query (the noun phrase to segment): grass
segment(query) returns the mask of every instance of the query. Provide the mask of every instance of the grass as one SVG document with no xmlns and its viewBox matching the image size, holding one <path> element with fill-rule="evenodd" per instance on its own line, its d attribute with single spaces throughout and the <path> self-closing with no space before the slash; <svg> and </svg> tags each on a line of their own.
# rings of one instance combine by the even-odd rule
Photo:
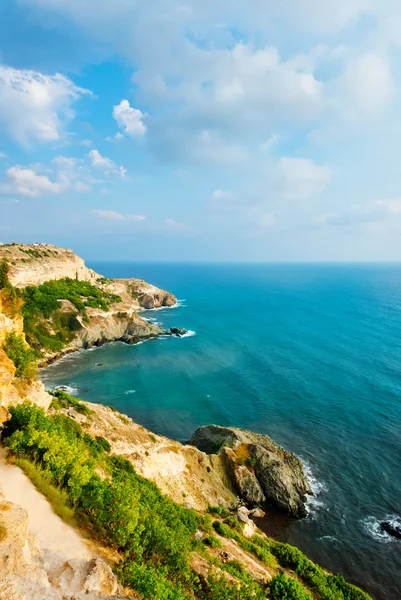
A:
<svg viewBox="0 0 401 600">
<path fill-rule="evenodd" d="M 14 458 L 12 462 L 21 468 L 39 492 L 44 495 L 51 505 L 55 513 L 65 522 L 75 528 L 78 528 L 79 525 L 72 509 L 68 505 L 68 494 L 53 485 L 51 475 L 39 466 L 32 462 L 23 458 Z"/>
</svg>

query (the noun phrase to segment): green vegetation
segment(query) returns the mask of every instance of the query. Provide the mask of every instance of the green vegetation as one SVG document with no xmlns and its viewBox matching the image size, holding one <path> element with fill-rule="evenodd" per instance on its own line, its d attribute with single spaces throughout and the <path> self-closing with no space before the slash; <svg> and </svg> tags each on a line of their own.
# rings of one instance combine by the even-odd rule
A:
<svg viewBox="0 0 401 600">
<path fill-rule="evenodd" d="M 52 477 L 50 473 L 44 470 L 34 463 L 22 458 L 16 458 L 14 461 L 16 465 L 20 467 L 29 478 L 37 489 L 44 495 L 51 504 L 55 513 L 64 521 L 74 527 L 77 527 L 77 520 L 75 517 L 74 511 L 68 504 L 68 496 L 66 492 L 56 487 L 52 483 Z"/>
<path fill-rule="evenodd" d="M 222 544 L 220 540 L 213 535 L 209 535 L 202 540 L 204 544 L 205 544 L 210 547 L 215 548 L 221 548 L 222 546 Z"/>
<path fill-rule="evenodd" d="M 10 409 L 11 419 L 6 423 L 3 435 L 4 443 L 17 458 L 27 460 L 34 464 L 36 470 L 46 472 L 50 483 L 67 495 L 67 504 L 81 521 L 85 522 L 102 541 L 121 552 L 122 560 L 117 569 L 123 584 L 140 590 L 145 596 L 160 600 L 180 600 L 188 597 L 188 591 L 197 587 L 196 579 L 190 568 L 190 555 L 195 543 L 194 534 L 199 528 L 208 530 L 208 519 L 189 510 L 180 507 L 162 495 L 154 484 L 138 476 L 131 464 L 123 458 L 116 456 L 108 456 L 100 444 L 85 433 L 76 421 L 60 414 L 48 416 L 38 407 L 26 403 Z M 98 466 L 108 476 L 102 480 L 97 473 Z M 93 447 L 97 443 L 100 447 L 100 453 L 94 456 Z"/>
<path fill-rule="evenodd" d="M 42 348 L 52 352 L 57 352 L 62 350 L 64 346 L 73 340 L 76 334 L 83 327 L 77 317 L 80 316 L 84 322 L 89 321 L 86 312 L 87 308 L 98 308 L 108 312 L 111 303 L 121 302 L 121 297 L 103 291 L 88 282 L 68 279 L 50 281 L 38 286 L 29 286 L 19 292 L 24 302 L 22 312 L 24 319 L 24 329 L 27 340 L 39 355 Z M 73 310 L 61 311 L 62 305 L 61 300 L 68 300 L 73 306 Z"/>
<path fill-rule="evenodd" d="M 0 295 L 4 313 L 11 317 L 15 317 L 20 307 L 20 301 L 18 297 L 16 289 L 12 286 L 9 280 L 9 266 L 8 261 L 4 260 L 0 262 Z"/>
<path fill-rule="evenodd" d="M 9 284 L 8 273 L 9 275 L 9 267 L 8 262 L 4 260 L 0 262 L 0 289 L 5 289 Z"/>
<path fill-rule="evenodd" d="M 67 409 L 71 407 L 80 413 L 87 416 L 91 415 L 92 411 L 84 404 L 82 400 L 74 397 L 69 394 L 63 390 L 54 390 L 56 391 L 50 392 L 54 397 L 51 403 L 50 408 L 55 409 L 53 410 Z M 104 440 L 107 444 L 109 443 L 105 440 Z"/>
<path fill-rule="evenodd" d="M 358 588 L 346 582 L 342 577 L 331 575 L 327 575 L 322 568 L 312 562 L 299 550 L 291 545 L 278 542 L 272 542 L 270 546 L 271 553 L 275 556 L 282 567 L 293 569 L 302 581 L 316 593 L 321 600 L 370 600 L 370 596 Z"/>
<path fill-rule="evenodd" d="M 268 566 L 277 569 L 277 560 L 281 566 L 295 571 L 296 577 L 278 574 L 265 589 L 254 581 L 241 562 L 232 560 L 224 564 L 206 549 L 221 547 L 221 541 L 212 534 L 211 517 L 179 506 L 163 495 L 153 483 L 138 476 L 131 463 L 121 456 L 110 455 L 110 443 L 101 437 L 92 438 L 75 420 L 56 412 L 47 416 L 40 407 L 26 403 L 10 408 L 11 418 L 4 424 L 3 439 L 16 461 L 51 502 L 60 516 L 70 522 L 78 522 L 92 531 L 103 543 L 115 549 L 121 555 L 116 570 L 122 584 L 140 592 L 145 599 L 162 600 L 257 600 L 311 600 L 310 589 L 317 600 L 370 600 L 369 596 L 340 577 L 327 574 L 295 548 L 257 535 L 248 540 L 238 531 L 237 520 L 223 511 L 212 526 L 219 535 L 235 540 L 240 548 L 253 555 Z M 194 551 L 200 552 L 214 567 L 214 573 L 202 582 L 191 568 L 191 556 Z M 54 394 L 52 409 L 57 410 L 72 407 L 76 410 L 88 409 L 82 401 L 58 389 Z M 196 540 L 195 534 L 199 529 L 207 534 L 202 543 Z M 222 509 L 210 508 L 209 512 L 219 514 Z"/>
<path fill-rule="evenodd" d="M 3 349 L 8 357 L 14 364 L 16 368 L 15 376 L 19 378 L 30 380 L 36 375 L 36 358 L 35 354 L 25 343 L 22 337 L 17 335 L 15 332 L 10 332 L 6 337 L 3 345 Z"/>
<path fill-rule="evenodd" d="M 312 600 L 311 595 L 307 593 L 297 580 L 294 579 L 283 574 L 279 574 L 273 578 L 270 583 L 270 597 L 274 600 Z"/>
<path fill-rule="evenodd" d="M 213 515 L 218 516 L 223 518 L 227 518 L 232 515 L 231 514 L 228 510 L 222 507 L 210 506 L 209 506 L 207 510 L 207 512 Z"/>
</svg>

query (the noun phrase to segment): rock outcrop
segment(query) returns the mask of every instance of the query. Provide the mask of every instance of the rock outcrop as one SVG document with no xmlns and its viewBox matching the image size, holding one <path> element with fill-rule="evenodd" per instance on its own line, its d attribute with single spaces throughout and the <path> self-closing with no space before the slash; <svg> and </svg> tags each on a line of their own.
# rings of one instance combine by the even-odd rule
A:
<svg viewBox="0 0 401 600">
<path fill-rule="evenodd" d="M 41 246 L 22 244 L 10 244 L 8 245 L 0 246 L 0 260 L 6 260 L 10 267 L 9 279 L 11 284 L 16 287 L 25 287 L 31 285 L 39 285 L 47 281 L 68 278 L 94 283 L 101 276 L 86 266 L 83 259 L 78 256 L 70 249 L 64 249 L 51 245 Z"/>
<path fill-rule="evenodd" d="M 217 454 L 222 458 L 230 478 L 241 499 L 251 506 L 273 505 L 290 516 L 298 518 L 306 516 L 305 504 L 307 495 L 311 495 L 312 491 L 305 475 L 302 463 L 293 453 L 286 451 L 274 442 L 267 436 L 235 428 L 227 428 L 211 425 L 197 429 L 189 443 L 209 455 Z"/>
<path fill-rule="evenodd" d="M 49 570 L 46 566 L 49 562 L 49 556 L 45 560 L 35 539 L 30 533 L 28 515 L 24 509 L 17 505 L 7 501 L 0 489 L 0 600 L 131 600 L 123 594 L 117 580 L 110 567 L 101 559 L 96 557 L 90 560 L 80 559 L 70 560 L 54 569 Z"/>
<path fill-rule="evenodd" d="M 28 399 L 45 408 L 49 406 L 51 398 L 45 391 L 43 384 L 38 380 L 23 383 L 16 380 L 15 375 L 16 367 L 3 350 L 3 344 L 8 334 L 13 332 L 24 339 L 23 326 L 23 320 L 21 314 L 8 314 L 1 292 L 0 293 L 0 423 L 6 419 L 8 414 L 7 407 L 24 401 Z"/>
</svg>

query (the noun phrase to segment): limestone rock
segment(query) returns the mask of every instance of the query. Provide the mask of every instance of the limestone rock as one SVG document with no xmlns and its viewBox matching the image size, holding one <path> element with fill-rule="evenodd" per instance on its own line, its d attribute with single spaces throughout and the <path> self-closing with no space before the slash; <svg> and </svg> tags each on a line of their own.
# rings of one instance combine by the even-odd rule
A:
<svg viewBox="0 0 401 600">
<path fill-rule="evenodd" d="M 260 506 L 264 504 L 266 500 L 265 495 L 257 478 L 253 471 L 252 471 L 244 465 L 238 465 L 236 453 L 230 448 L 223 447 L 221 453 L 235 487 L 243 500 L 251 506 Z"/>
<path fill-rule="evenodd" d="M 272 504 L 290 516 L 298 518 L 306 516 L 306 496 L 312 494 L 312 490 L 304 472 L 302 461 L 292 453 L 286 451 L 267 436 L 236 428 L 227 428 L 211 425 L 197 429 L 189 443 L 209 454 L 217 453 L 222 456 L 227 467 L 227 471 L 241 498 L 253 506 Z"/>
</svg>

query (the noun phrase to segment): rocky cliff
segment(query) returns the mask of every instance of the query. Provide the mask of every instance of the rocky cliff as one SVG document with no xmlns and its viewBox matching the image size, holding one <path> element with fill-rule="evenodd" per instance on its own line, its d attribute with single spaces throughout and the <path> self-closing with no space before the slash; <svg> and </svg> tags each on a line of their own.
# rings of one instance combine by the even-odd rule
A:
<svg viewBox="0 0 401 600">
<path fill-rule="evenodd" d="M 23 321 L 22 317 L 19 313 L 13 314 L 8 311 L 6 302 L 0 289 L 0 423 L 6 419 L 8 406 L 22 402 L 27 399 L 45 408 L 49 406 L 51 398 L 45 391 L 44 387 L 41 381 L 35 380 L 28 382 L 20 382 L 15 376 L 16 368 L 13 362 L 8 357 L 3 349 L 3 345 L 6 337 L 9 333 L 14 332 L 24 339 L 23 325 Z"/>
<path fill-rule="evenodd" d="M 87 267 L 82 259 L 71 250 L 42 245 L 12 244 L 0 247 L 0 263 L 5 260 L 9 268 L 7 281 L 16 288 L 23 303 L 22 313 L 25 317 L 24 329 L 29 344 L 42 354 L 41 366 L 58 359 L 65 354 L 83 347 L 87 348 L 107 342 L 120 340 L 129 343 L 135 343 L 143 338 L 156 337 L 166 332 L 137 315 L 140 310 L 174 306 L 177 300 L 173 294 L 138 279 L 107 279 Z M 22 319 L 12 326 L 16 333 L 22 332 Z M 68 293 L 68 288 L 74 288 L 74 296 Z M 0 323 L 5 332 L 7 323 Z"/>
<path fill-rule="evenodd" d="M 298 518 L 306 515 L 305 503 L 308 495 L 313 494 L 310 485 L 305 475 L 302 463 L 293 453 L 286 451 L 274 442 L 267 436 L 236 428 L 228 428 L 211 425 L 197 429 L 189 443 L 210 455 L 216 454 L 221 457 L 234 487 L 241 498 L 251 506 L 265 506 L 272 505 L 291 516 Z"/>
</svg>

